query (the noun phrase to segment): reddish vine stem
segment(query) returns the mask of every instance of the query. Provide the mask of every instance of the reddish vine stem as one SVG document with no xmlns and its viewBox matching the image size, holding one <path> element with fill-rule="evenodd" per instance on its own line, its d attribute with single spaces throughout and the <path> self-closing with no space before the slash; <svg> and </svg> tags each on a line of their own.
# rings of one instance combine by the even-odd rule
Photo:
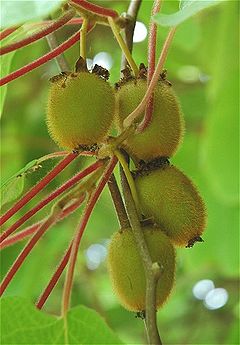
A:
<svg viewBox="0 0 240 345">
<path fill-rule="evenodd" d="M 0 250 L 1 250 L 18 242 L 23 240 L 27 237 L 33 234 L 37 231 L 44 221 L 43 219 L 42 221 L 41 221 L 30 226 L 14 235 L 7 238 L 1 243 L 0 244 Z M 61 220 L 66 217 L 72 213 L 81 205 L 83 201 L 81 197 L 80 199 L 73 203 L 69 206 L 63 209 L 62 212 L 59 217 Z M 84 194 L 83 198 L 84 200 L 85 196 Z"/>
<path fill-rule="evenodd" d="M 86 176 L 88 175 L 102 166 L 103 166 L 103 162 L 101 161 L 97 161 L 79 173 L 74 176 L 41 201 L 33 208 L 26 213 L 0 236 L 0 243 L 16 230 L 19 227 L 25 222 L 28 220 L 35 214 L 60 195 L 68 189 L 75 185 L 78 182 Z"/>
<path fill-rule="evenodd" d="M 7 28 L 1 31 L 0 34 L 0 40 L 1 40 L 7 37 L 19 28 L 17 27 L 13 27 L 11 28 Z"/>
<path fill-rule="evenodd" d="M 148 87 L 150 83 L 155 70 L 156 51 L 157 29 L 158 28 L 157 24 L 152 21 L 151 20 L 149 30 L 148 51 L 148 66 L 147 83 Z M 140 132 L 144 131 L 151 122 L 152 118 L 154 102 L 154 97 L 152 94 L 147 104 L 144 117 L 142 121 L 138 127 L 138 131 Z M 152 10 L 151 15 L 153 16 L 159 12 L 161 8 L 162 2 L 162 0 L 155 0 Z"/>
<path fill-rule="evenodd" d="M 78 153 L 74 152 L 70 153 L 58 164 L 39 182 L 29 191 L 11 208 L 3 215 L 0 218 L 0 225 L 2 225 L 11 217 L 25 205 L 40 191 L 51 181 L 67 166 L 78 156 Z"/>
<path fill-rule="evenodd" d="M 61 44 L 55 49 L 51 51 L 32 62 L 9 74 L 1 79 L 0 80 L 0 86 L 2 86 L 16 79 L 17 78 L 22 76 L 28 73 L 38 67 L 44 64 L 50 60 L 54 58 L 75 44 L 80 38 L 80 34 L 81 33 L 77 32 L 73 35 L 63 43 Z"/>
<path fill-rule="evenodd" d="M 72 18 L 73 18 L 76 12 L 74 9 L 70 9 L 65 13 L 57 19 L 55 20 L 50 24 L 39 31 L 35 32 L 31 35 L 22 39 L 22 40 L 17 41 L 0 48 L 0 55 L 2 55 L 6 54 L 15 50 L 26 46 L 42 38 L 59 29 L 60 28 Z"/>
<path fill-rule="evenodd" d="M 176 29 L 176 27 L 172 27 L 169 31 L 169 32 L 164 43 L 156 68 L 151 81 L 145 94 L 139 105 L 135 108 L 131 114 L 129 114 L 127 118 L 123 121 L 124 128 L 131 126 L 135 121 L 141 114 L 145 109 L 146 105 L 152 94 L 158 82 L 159 77 L 166 59 L 168 52 L 174 36 Z"/>
<path fill-rule="evenodd" d="M 41 295 L 40 296 L 37 303 L 36 302 L 36 307 L 39 309 L 41 309 L 50 295 L 55 286 L 60 278 L 62 273 L 66 266 L 69 260 L 72 247 L 72 241 L 69 247 L 61 260 L 57 268 L 48 284 Z"/>
<path fill-rule="evenodd" d="M 37 231 L 38 231 L 39 227 L 42 225 L 43 221 L 40 221 L 30 226 L 14 235 L 6 239 L 1 243 L 0 244 L 0 248 L 1 250 L 18 242 L 33 234 Z"/>
<path fill-rule="evenodd" d="M 73 244 L 71 252 L 69 265 L 65 281 L 62 302 L 62 314 L 65 315 L 67 311 L 69 306 L 72 286 L 74 270 L 76 262 L 79 245 L 83 234 L 90 216 L 99 197 L 104 187 L 108 181 L 117 163 L 116 157 L 114 156 L 109 163 L 97 187 L 90 197 L 86 207 L 81 221 L 80 226 L 75 235 L 73 240 Z"/>
<path fill-rule="evenodd" d="M 70 0 L 74 3 L 78 5 L 88 11 L 99 15 L 102 16 L 115 18 L 119 17 L 118 13 L 116 11 L 102 7 L 101 6 L 90 3 L 88 1 L 84 0 Z"/>
<path fill-rule="evenodd" d="M 40 227 L 36 234 L 33 236 L 21 252 L 13 264 L 5 277 L 2 282 L 0 286 L 0 296 L 3 296 L 2 295 L 9 284 L 21 266 L 27 256 L 33 248 L 38 241 L 51 226 L 55 223 L 56 219 L 56 214 L 52 214 Z"/>
</svg>

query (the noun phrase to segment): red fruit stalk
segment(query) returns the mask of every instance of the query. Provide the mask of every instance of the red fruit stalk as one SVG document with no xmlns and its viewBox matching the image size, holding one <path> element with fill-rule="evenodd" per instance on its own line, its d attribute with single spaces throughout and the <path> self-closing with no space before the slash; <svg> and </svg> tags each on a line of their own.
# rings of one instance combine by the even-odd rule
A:
<svg viewBox="0 0 240 345">
<path fill-rule="evenodd" d="M 58 164 L 38 183 L 29 191 L 11 208 L 2 216 L 0 218 L 0 225 L 2 225 L 11 217 L 25 205 L 40 191 L 51 181 L 68 165 L 78 156 L 78 154 L 74 152 L 75 153 L 70 153 Z M 6 237 L 2 237 L 0 241 L 1 242 Z"/>
<path fill-rule="evenodd" d="M 114 156 L 109 163 L 102 178 L 101 179 L 96 189 L 92 194 L 89 200 L 84 213 L 81 221 L 80 226 L 75 236 L 74 236 L 69 265 L 66 277 L 63 294 L 62 305 L 62 314 L 65 315 L 68 309 L 69 305 L 72 286 L 74 269 L 75 267 L 77 256 L 79 245 L 83 234 L 90 216 L 99 197 L 104 187 L 108 181 L 117 163 L 117 158 Z"/>
<path fill-rule="evenodd" d="M 30 210 L 9 228 L 0 236 L 0 243 L 5 239 L 11 234 L 25 222 L 28 220 L 35 214 L 44 207 L 50 202 L 56 198 L 68 189 L 75 185 L 78 182 L 83 178 L 99 168 L 103 165 L 103 161 L 97 161 L 79 173 L 74 176 L 53 192 L 43 200 L 36 205 L 35 207 Z"/>
<path fill-rule="evenodd" d="M 74 9 L 70 9 L 60 17 L 56 20 L 54 21 L 50 24 L 39 31 L 34 33 L 31 35 L 23 39 L 5 46 L 0 48 L 0 55 L 2 55 L 6 54 L 15 50 L 26 46 L 40 39 L 57 30 L 72 19 L 74 16 L 76 12 Z"/>
</svg>

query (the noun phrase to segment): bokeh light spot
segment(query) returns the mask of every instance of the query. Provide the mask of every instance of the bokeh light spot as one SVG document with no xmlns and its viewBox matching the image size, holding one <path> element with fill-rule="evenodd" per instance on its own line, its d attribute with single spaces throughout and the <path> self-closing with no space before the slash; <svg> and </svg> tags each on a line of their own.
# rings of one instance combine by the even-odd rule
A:
<svg viewBox="0 0 240 345">
<path fill-rule="evenodd" d="M 206 280 L 201 280 L 197 282 L 194 286 L 192 290 L 193 294 L 196 298 L 200 300 L 204 300 L 206 296 L 210 291 L 214 289 L 214 284 L 212 280 L 204 279 Z"/>
<path fill-rule="evenodd" d="M 113 62 L 112 58 L 110 54 L 106 52 L 99 52 L 98 55 L 97 53 L 93 59 L 93 67 L 96 64 L 102 66 L 102 67 L 107 69 L 110 70 L 113 64 Z"/>
<path fill-rule="evenodd" d="M 144 41 L 147 36 L 147 29 L 145 25 L 141 22 L 138 22 L 137 20 L 135 27 L 133 38 L 133 42 L 135 43 Z"/>
<path fill-rule="evenodd" d="M 218 309 L 222 307 L 227 303 L 228 299 L 228 293 L 226 289 L 222 288 L 216 288 L 210 291 L 209 291 L 205 298 L 204 303 L 205 307 L 208 309 L 213 310 Z"/>
</svg>

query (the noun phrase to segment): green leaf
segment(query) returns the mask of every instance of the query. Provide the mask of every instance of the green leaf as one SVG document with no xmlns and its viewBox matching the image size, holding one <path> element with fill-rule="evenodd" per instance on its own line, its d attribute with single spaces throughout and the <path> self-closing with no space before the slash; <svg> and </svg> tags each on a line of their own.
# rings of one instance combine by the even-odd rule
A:
<svg viewBox="0 0 240 345">
<path fill-rule="evenodd" d="M 221 26 L 216 41 L 217 46 L 215 52 L 215 56 L 211 56 L 215 63 L 212 68 L 212 82 L 209 87 L 209 97 L 212 101 L 206 124 L 206 133 L 202 147 L 204 162 L 205 173 L 210 186 L 216 196 L 229 205 L 237 204 L 239 200 L 239 182 L 238 178 L 239 174 L 239 131 L 238 108 L 239 84 L 238 72 L 239 66 L 239 58 L 238 49 L 236 49 L 236 43 L 238 40 L 238 10 L 236 2 L 230 2 L 225 6 L 221 22 Z M 219 43 L 221 39 L 221 46 Z"/>
<path fill-rule="evenodd" d="M 1 28 L 11 27 L 12 26 L 21 24 L 25 22 L 40 19 L 45 17 L 58 8 L 63 2 L 63 0 L 44 0 L 38 1 L 40 0 L 22 1 L 11 1 L 7 0 L 1 2 Z"/>
<path fill-rule="evenodd" d="M 169 15 L 159 13 L 154 16 L 153 15 L 153 20 L 158 24 L 164 26 L 176 26 L 203 10 L 207 8 L 220 3 L 224 1 L 222 0 L 200 0 L 202 1 L 194 0 L 185 0 L 180 2 L 180 9 L 179 11 Z"/>
<path fill-rule="evenodd" d="M 27 164 L 25 167 L 20 170 L 15 174 L 5 181 L 2 184 L 0 188 L 1 196 L 1 206 L 2 206 L 9 202 L 13 201 L 18 198 L 21 194 L 24 188 L 25 176 L 30 173 L 32 173 L 38 170 L 42 166 L 39 164 L 39 160 L 35 159 Z"/>
<path fill-rule="evenodd" d="M 123 344 L 119 339 L 107 325 L 100 315 L 93 310 L 83 306 L 78 306 L 70 310 L 67 315 L 65 321 L 61 318 L 47 314 L 37 309 L 28 301 L 24 299 L 16 297 L 7 297 L 2 299 L 1 304 L 1 313 L 2 317 L 1 328 L 1 339 L 3 344 L 30 344 L 35 345 L 46 344 L 82 344 Z"/>
</svg>

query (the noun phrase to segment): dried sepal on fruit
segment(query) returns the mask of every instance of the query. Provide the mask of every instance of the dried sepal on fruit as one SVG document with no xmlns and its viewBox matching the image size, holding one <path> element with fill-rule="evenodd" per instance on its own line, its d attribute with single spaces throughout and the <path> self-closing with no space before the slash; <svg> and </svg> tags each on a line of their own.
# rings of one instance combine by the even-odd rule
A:
<svg viewBox="0 0 240 345">
<path fill-rule="evenodd" d="M 53 139 L 59 146 L 71 149 L 75 149 L 86 145 L 90 146 L 97 143 L 101 143 L 108 134 L 114 119 L 115 99 L 114 91 L 106 79 L 106 75 L 103 76 L 99 75 L 99 69 L 93 69 L 92 73 L 83 68 L 74 73 L 67 72 L 51 78 L 51 84 L 49 94 L 47 112 L 47 123 L 49 131 Z"/>
<path fill-rule="evenodd" d="M 181 143 L 184 131 L 184 121 L 178 100 L 170 83 L 161 77 L 154 91 L 154 101 L 152 119 L 151 123 L 148 126 L 142 133 L 137 133 L 126 140 L 123 144 L 123 146 L 128 153 L 134 158 L 138 160 L 150 161 L 151 160 L 158 157 L 172 157 Z M 116 115 L 117 128 L 121 131 L 124 119 L 138 106 L 145 94 L 147 89 L 147 81 L 145 75 L 140 75 L 140 77 L 136 79 L 128 76 L 125 82 L 123 81 L 117 84 L 116 101 L 117 106 Z M 138 119 L 141 121 L 144 114 Z"/>
<path fill-rule="evenodd" d="M 206 212 L 205 205 L 195 186 L 189 178 L 174 166 L 166 164 L 159 168 L 149 171 L 141 172 L 141 174 L 136 174 L 135 182 L 140 204 L 145 217 L 152 218 L 169 237 L 175 245 L 190 247 L 197 241 L 202 241 L 201 236 L 206 226 Z"/>
<path fill-rule="evenodd" d="M 122 229 L 113 235 L 110 242 L 108 252 L 108 267 L 110 276 L 114 290 L 121 304 L 128 310 L 136 312 L 143 312 L 146 308 L 145 302 L 146 294 L 146 280 L 141 257 L 138 250 L 131 227 L 126 229 Z M 152 261 L 158 263 L 161 269 L 160 277 L 157 284 L 156 303 L 156 308 L 159 309 L 167 299 L 172 289 L 174 283 L 175 265 L 175 251 L 168 237 L 158 228 L 147 226 L 142 228 Z"/>
</svg>

